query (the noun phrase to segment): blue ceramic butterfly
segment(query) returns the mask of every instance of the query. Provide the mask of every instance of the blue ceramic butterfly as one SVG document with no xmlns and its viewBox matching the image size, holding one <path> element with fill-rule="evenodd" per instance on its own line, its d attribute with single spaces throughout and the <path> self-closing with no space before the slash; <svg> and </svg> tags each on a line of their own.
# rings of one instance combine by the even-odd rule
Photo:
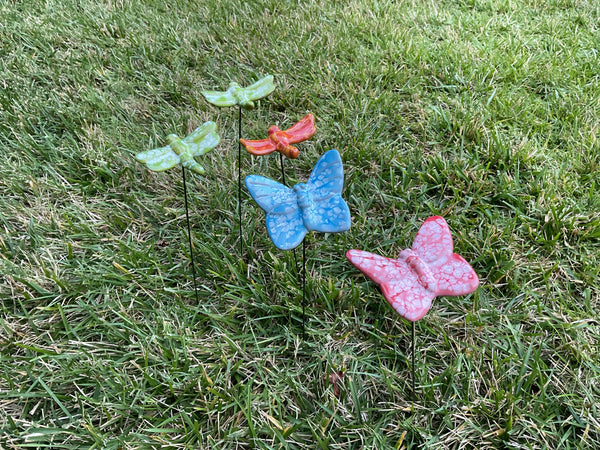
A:
<svg viewBox="0 0 600 450">
<path fill-rule="evenodd" d="M 321 157 L 316 164 L 309 178 L 307 183 L 300 183 L 290 188 L 268 178 L 256 175 L 250 175 L 245 178 L 245 183 L 250 193 L 259 206 L 266 212 L 266 225 L 271 239 L 277 248 L 284 250 L 292 249 L 299 245 L 308 231 L 315 231 L 329 233 L 346 231 L 350 228 L 351 220 L 349 209 L 346 203 L 341 196 L 343 185 L 343 168 L 340 154 L 335 150 L 330 150 Z"/>
</svg>

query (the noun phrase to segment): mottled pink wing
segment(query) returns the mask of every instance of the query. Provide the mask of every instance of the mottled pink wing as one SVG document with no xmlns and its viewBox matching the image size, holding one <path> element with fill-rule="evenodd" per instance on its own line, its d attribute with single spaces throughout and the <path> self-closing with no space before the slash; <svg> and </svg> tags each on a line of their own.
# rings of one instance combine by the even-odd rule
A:
<svg viewBox="0 0 600 450">
<path fill-rule="evenodd" d="M 350 262 L 374 282 L 379 285 L 385 298 L 398 314 L 410 321 L 416 321 L 422 318 L 427 312 L 435 295 L 432 291 L 424 288 L 418 281 L 417 275 L 411 271 L 404 261 L 388 258 L 364 251 L 358 250 L 349 250 L 346 255 Z"/>
<path fill-rule="evenodd" d="M 437 282 L 437 290 L 434 295 L 454 296 L 465 295 L 475 291 L 479 284 L 478 277 L 473 269 L 460 255 L 453 253 L 453 243 L 449 228 L 445 220 L 439 216 L 434 216 L 427 219 L 420 228 L 413 243 L 412 249 L 429 267 Z"/>
</svg>

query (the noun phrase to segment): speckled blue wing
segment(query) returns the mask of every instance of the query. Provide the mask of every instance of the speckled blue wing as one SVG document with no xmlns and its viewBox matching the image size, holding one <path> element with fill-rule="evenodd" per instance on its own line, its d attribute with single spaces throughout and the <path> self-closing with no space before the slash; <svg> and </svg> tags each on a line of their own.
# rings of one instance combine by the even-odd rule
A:
<svg viewBox="0 0 600 450">
<path fill-rule="evenodd" d="M 344 181 L 343 166 L 340 154 L 337 150 L 331 150 L 321 156 L 316 164 L 307 182 L 307 186 L 312 202 L 302 212 L 306 227 L 311 231 L 326 232 L 340 232 L 347 231 L 351 225 L 351 218 L 349 209 L 341 195 Z"/>
<path fill-rule="evenodd" d="M 293 190 L 283 185 L 268 178 L 256 175 L 250 175 L 245 178 L 245 184 L 248 190 L 255 201 L 266 212 L 266 224 L 269 235 L 275 246 L 282 250 L 288 250 L 294 248 L 300 244 L 307 232 L 307 230 L 303 223 L 302 214 L 297 201 L 297 196 Z"/>
<path fill-rule="evenodd" d="M 349 209 L 341 194 L 343 187 L 343 168 L 340 154 L 335 150 L 330 150 L 319 159 L 312 172 L 307 183 L 296 184 L 292 189 L 270 179 L 261 176 L 251 175 L 246 177 L 245 183 L 250 193 L 259 206 L 266 212 L 266 219 L 267 229 L 272 240 L 276 247 L 283 250 L 288 250 L 294 248 L 301 243 L 308 231 L 329 232 L 342 232 L 350 229 L 351 219 Z"/>
</svg>

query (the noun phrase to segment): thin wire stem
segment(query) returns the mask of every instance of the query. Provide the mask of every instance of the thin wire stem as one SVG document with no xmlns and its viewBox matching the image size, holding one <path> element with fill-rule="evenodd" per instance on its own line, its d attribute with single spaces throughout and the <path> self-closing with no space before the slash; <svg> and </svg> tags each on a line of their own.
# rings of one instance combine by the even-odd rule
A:
<svg viewBox="0 0 600 450">
<path fill-rule="evenodd" d="M 192 267 L 193 281 L 196 300 L 196 304 L 199 305 L 198 288 L 197 290 L 196 276 L 195 263 L 191 231 L 189 215 L 189 211 L 187 195 L 187 187 L 185 171 L 185 167 L 182 166 L 182 176 L 184 191 L 184 203 L 185 207 L 188 236 L 191 263 Z"/>
<path fill-rule="evenodd" d="M 242 184 L 241 163 L 241 149 L 242 145 L 240 141 L 242 137 L 242 133 L 241 129 L 242 123 L 242 108 L 238 104 L 238 217 L 239 225 L 240 247 L 240 255 L 243 259 L 244 250 L 243 252 L 244 245 L 243 247 L 242 221 L 242 206 L 241 201 L 242 189 L 241 182 Z"/>
<path fill-rule="evenodd" d="M 286 185 L 286 182 L 284 166 L 284 161 L 283 154 L 279 152 L 280 165 L 283 185 Z M 298 263 L 296 249 L 295 247 L 292 251 L 293 251 L 293 255 L 295 264 L 296 272 L 299 276 L 300 275 L 300 271 L 298 269 Z M 303 285 L 303 325 L 302 323 L 303 336 L 303 338 L 305 333 L 304 328 L 304 283 Z"/>
<path fill-rule="evenodd" d="M 285 186 L 286 185 L 286 181 L 284 167 L 284 163 L 283 154 L 281 153 L 279 153 L 280 162 L 282 178 L 282 182 Z"/>
<path fill-rule="evenodd" d="M 286 181 L 284 166 L 284 161 L 283 154 L 279 153 L 281 171 L 282 179 L 282 183 L 287 186 Z M 296 249 L 295 247 L 293 250 L 294 261 L 295 261 L 296 272 L 299 273 L 298 269 L 298 265 Z"/>
<path fill-rule="evenodd" d="M 412 392 L 413 398 L 416 398 L 415 379 L 415 341 L 416 341 L 415 336 L 415 322 L 411 322 L 412 326 L 412 344 L 411 348 L 412 352 L 411 357 L 412 361 L 411 361 L 412 383 Z"/>
<path fill-rule="evenodd" d="M 306 318 L 305 310 L 306 304 L 306 248 L 305 239 L 302 242 L 302 333 L 304 341 L 306 338 L 305 326 Z"/>
</svg>

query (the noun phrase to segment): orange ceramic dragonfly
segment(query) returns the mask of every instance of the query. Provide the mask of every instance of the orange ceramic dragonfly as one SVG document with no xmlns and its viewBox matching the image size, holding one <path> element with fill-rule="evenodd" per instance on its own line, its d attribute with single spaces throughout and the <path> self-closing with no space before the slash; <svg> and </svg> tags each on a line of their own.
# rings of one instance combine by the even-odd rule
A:
<svg viewBox="0 0 600 450">
<path fill-rule="evenodd" d="M 268 138 L 261 140 L 252 140 L 240 139 L 240 141 L 245 147 L 249 153 L 259 156 L 269 154 L 275 151 L 279 152 L 291 159 L 297 158 L 299 154 L 299 149 L 289 144 L 299 143 L 306 140 L 313 136 L 316 131 L 314 123 L 314 115 L 308 114 L 303 118 L 290 128 L 284 131 L 280 130 L 278 126 L 271 126 L 268 130 Z"/>
</svg>

